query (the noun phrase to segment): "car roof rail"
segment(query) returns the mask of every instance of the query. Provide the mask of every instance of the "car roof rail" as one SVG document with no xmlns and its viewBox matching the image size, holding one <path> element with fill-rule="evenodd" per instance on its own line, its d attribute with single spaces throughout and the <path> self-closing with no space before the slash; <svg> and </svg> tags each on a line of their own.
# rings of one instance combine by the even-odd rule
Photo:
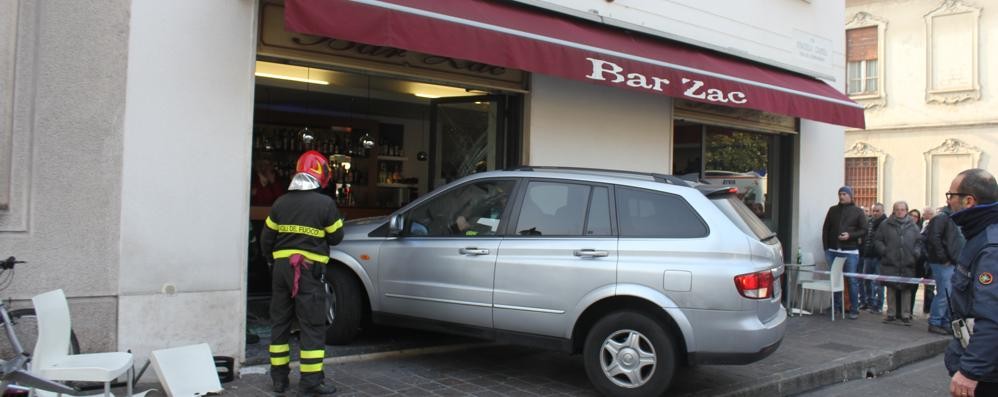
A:
<svg viewBox="0 0 998 397">
<path fill-rule="evenodd" d="M 518 171 L 553 171 L 586 172 L 614 174 L 618 174 L 632 176 L 640 176 L 651 177 L 654 181 L 658 182 L 687 187 L 695 187 L 698 183 L 695 181 L 691 181 L 672 175 L 657 173 L 626 170 L 579 167 L 547 166 L 535 166 L 525 165 L 512 169 Z"/>
</svg>

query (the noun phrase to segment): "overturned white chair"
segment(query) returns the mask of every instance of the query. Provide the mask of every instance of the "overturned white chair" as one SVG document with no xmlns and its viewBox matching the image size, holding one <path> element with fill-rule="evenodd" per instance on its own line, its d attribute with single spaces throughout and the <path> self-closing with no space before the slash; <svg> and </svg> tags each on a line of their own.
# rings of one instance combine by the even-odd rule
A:
<svg viewBox="0 0 998 397">
<path fill-rule="evenodd" d="M 123 352 L 116 352 L 81 354 L 69 354 L 70 346 L 71 319 L 67 301 L 62 289 L 58 289 L 35 296 L 32 300 L 36 311 L 38 324 L 38 336 L 30 365 L 30 372 L 41 377 L 57 381 L 79 381 L 100 382 L 104 383 L 104 396 L 111 396 L 110 388 L 111 382 L 123 375 L 127 375 L 127 395 L 132 396 L 132 378 L 133 358 L 131 353 Z"/>
<path fill-rule="evenodd" d="M 827 292 L 830 297 L 830 304 L 831 320 L 834 321 L 835 308 L 834 305 L 834 296 L 835 292 L 844 292 L 843 268 L 846 258 L 844 257 L 836 257 L 833 261 L 830 267 L 830 276 L 828 280 L 814 280 L 800 283 L 802 291 L 799 309 L 803 311 L 804 302 L 808 301 L 807 296 L 809 291 L 818 291 Z M 843 301 L 842 308 L 842 318 L 845 318 L 845 304 Z"/>
<path fill-rule="evenodd" d="M 218 393 L 223 390 L 218 375 L 214 360 L 208 344 L 193 345 L 152 351 L 150 355 L 151 363 L 158 377 L 168 396 L 173 397 L 188 397 L 201 396 L 211 393 Z"/>
</svg>

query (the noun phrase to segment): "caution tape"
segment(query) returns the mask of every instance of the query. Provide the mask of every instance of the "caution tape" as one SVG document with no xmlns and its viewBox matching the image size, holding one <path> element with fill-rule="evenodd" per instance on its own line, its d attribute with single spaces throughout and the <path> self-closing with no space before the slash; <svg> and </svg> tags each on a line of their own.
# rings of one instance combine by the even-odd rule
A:
<svg viewBox="0 0 998 397">
<path fill-rule="evenodd" d="M 888 282 L 910 284 L 921 284 L 934 286 L 935 282 L 934 279 L 908 277 L 890 276 L 870 274 L 850 273 L 845 273 L 844 271 L 843 276 L 848 277 L 875 281 L 884 282 Z M 831 271 L 803 269 L 799 269 L 800 272 L 809 272 L 817 274 L 831 275 Z"/>
</svg>

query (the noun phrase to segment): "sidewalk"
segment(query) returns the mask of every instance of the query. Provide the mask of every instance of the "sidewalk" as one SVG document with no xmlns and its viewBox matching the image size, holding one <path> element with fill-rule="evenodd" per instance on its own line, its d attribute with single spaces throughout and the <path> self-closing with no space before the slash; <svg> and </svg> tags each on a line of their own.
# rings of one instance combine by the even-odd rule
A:
<svg viewBox="0 0 998 397">
<path fill-rule="evenodd" d="M 704 366 L 687 372 L 691 381 L 671 391 L 677 395 L 748 396 L 767 396 L 792 395 L 835 383 L 878 376 L 902 366 L 934 356 L 944 351 L 951 338 L 927 332 L 927 323 L 924 316 L 916 318 L 910 326 L 883 324 L 881 316 L 863 312 L 857 320 L 837 319 L 832 322 L 827 311 L 822 314 L 790 318 L 784 342 L 773 355 L 759 362 L 745 366 Z"/>
<path fill-rule="evenodd" d="M 901 366 L 940 354 L 950 340 L 946 337 L 928 333 L 924 316 L 916 319 L 911 326 L 883 324 L 880 315 L 862 313 L 858 320 L 837 319 L 833 323 L 826 313 L 789 319 L 787 334 L 780 348 L 771 356 L 754 364 L 742 366 L 702 366 L 678 371 L 669 395 L 690 396 L 769 396 L 792 395 L 834 383 L 878 376 Z M 326 372 L 330 382 L 341 389 L 337 396 L 425 395 L 430 396 L 474 396 L 597 395 L 586 378 L 580 357 L 528 348 L 482 343 L 466 344 L 327 358 Z M 238 380 L 223 384 L 229 396 L 269 396 L 270 381 L 264 365 L 244 367 Z M 293 375 L 292 387 L 298 383 Z"/>
</svg>

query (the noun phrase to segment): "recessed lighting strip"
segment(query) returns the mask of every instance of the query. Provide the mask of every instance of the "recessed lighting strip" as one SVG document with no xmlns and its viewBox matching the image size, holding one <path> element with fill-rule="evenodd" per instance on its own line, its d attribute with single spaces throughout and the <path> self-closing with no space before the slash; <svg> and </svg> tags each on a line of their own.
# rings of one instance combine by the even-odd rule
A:
<svg viewBox="0 0 998 397">
<path fill-rule="evenodd" d="M 275 74 L 260 72 L 256 72 L 255 76 L 259 77 L 263 77 L 277 79 L 293 81 L 321 85 L 327 85 L 331 84 L 328 81 L 311 79 L 302 78 L 290 76 Z"/>
</svg>

